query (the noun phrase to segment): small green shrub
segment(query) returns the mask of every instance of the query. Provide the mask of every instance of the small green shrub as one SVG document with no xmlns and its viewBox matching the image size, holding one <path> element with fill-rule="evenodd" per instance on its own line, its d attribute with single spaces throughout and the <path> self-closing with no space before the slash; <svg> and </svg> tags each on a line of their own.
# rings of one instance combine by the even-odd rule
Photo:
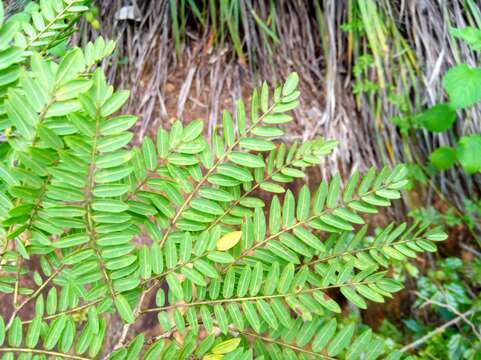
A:
<svg viewBox="0 0 481 360">
<path fill-rule="evenodd" d="M 443 132 L 449 130 L 455 123 L 457 112 L 475 105 L 481 101 L 481 67 L 472 67 L 466 64 L 459 64 L 451 68 L 444 74 L 443 85 L 449 101 L 444 104 L 438 104 L 413 117 L 410 125 L 396 124 L 401 127 L 405 126 L 425 129 L 431 132 Z M 481 171 L 481 160 L 477 155 L 481 149 L 481 136 L 475 134 L 462 136 L 454 147 L 443 146 L 436 149 L 429 155 L 430 163 L 438 170 L 443 171 L 453 167 L 457 160 L 469 175 Z M 458 29 L 454 28 L 450 29 L 452 36 L 462 39 L 473 49 L 478 51 L 481 47 L 481 30 L 469 27 Z"/>
<path fill-rule="evenodd" d="M 354 323 L 337 322 L 341 307 L 331 295 L 337 291 L 357 308 L 367 308 L 367 301 L 382 302 L 402 287 L 400 283 L 391 279 L 385 269 L 394 262 L 416 257 L 420 252 L 437 250 L 434 242 L 444 240 L 445 235 L 439 228 L 427 229 L 428 223 L 389 225 L 370 238 L 363 214 L 376 214 L 379 207 L 388 207 L 406 184 L 406 168 L 370 170 L 364 175 L 354 172 L 343 188 L 339 175 L 325 180 L 313 191 L 305 184 L 296 195 L 286 188 L 296 179 L 305 178 L 305 169 L 321 164 L 337 143 L 320 138 L 288 146 L 276 140 L 284 135 L 283 124 L 293 120 L 289 112 L 298 105 L 298 76 L 294 73 L 272 91 L 266 83 L 254 91 L 248 105 L 239 99 L 234 115 L 224 110 L 221 127 L 208 140 L 203 134 L 203 121 L 175 122 L 169 130 L 159 128 L 156 139 L 144 138 L 140 147 L 132 144 L 136 116 L 114 115 L 128 99 L 128 91 L 114 91 L 97 64 L 111 54 L 115 45 L 100 38 L 83 49 L 74 48 L 62 53 L 51 50 L 65 42 L 79 13 L 88 10 L 80 0 L 44 0 L 0 26 L 1 122 L 5 139 L 0 166 L 1 265 L 0 290 L 14 311 L 0 315 L 0 351 L 6 359 L 20 358 L 115 359 L 267 359 L 344 358 L 351 359 L 400 358 L 400 352 L 390 352 L 380 337 Z M 146 316 L 156 316 L 159 322 L 158 333 L 149 339 L 133 325 Z M 115 337 L 113 316 L 119 316 L 124 325 L 120 336 Z M 155 293 L 155 307 L 146 300 Z M 24 311 L 32 304 L 34 311 Z"/>
</svg>

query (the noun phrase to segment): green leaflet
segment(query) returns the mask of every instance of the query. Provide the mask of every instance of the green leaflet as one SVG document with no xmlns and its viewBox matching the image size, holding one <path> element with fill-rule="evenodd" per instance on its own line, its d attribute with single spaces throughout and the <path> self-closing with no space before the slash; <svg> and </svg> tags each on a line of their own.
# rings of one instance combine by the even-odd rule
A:
<svg viewBox="0 0 481 360">
<path fill-rule="evenodd" d="M 205 281 L 203 276 L 197 271 L 193 269 L 187 267 L 183 267 L 181 271 L 184 276 L 195 284 L 201 286 L 206 286 L 206 281 Z"/>
<path fill-rule="evenodd" d="M 251 302 L 247 301 L 242 303 L 242 308 L 244 312 L 244 314 L 250 326 L 257 332 L 259 332 L 261 323 L 253 304 Z"/>
<path fill-rule="evenodd" d="M 93 202 L 92 203 L 92 208 L 95 210 L 108 212 L 117 213 L 125 212 L 129 207 L 128 205 L 123 202 L 119 200 L 110 199 L 108 200 L 97 200 Z"/>
<path fill-rule="evenodd" d="M 201 187 L 199 191 L 200 196 L 210 200 L 221 201 L 226 201 L 224 202 L 233 201 L 234 199 L 233 195 L 226 191 L 219 189 L 207 187 Z"/>
<path fill-rule="evenodd" d="M 133 323 L 135 319 L 133 313 L 132 309 L 129 304 L 127 300 L 123 295 L 119 294 L 115 297 L 114 301 L 116 308 L 120 316 L 124 322 L 129 323 Z"/>
<path fill-rule="evenodd" d="M 234 163 L 239 165 L 244 166 L 251 168 L 255 168 L 264 167 L 264 162 L 262 159 L 255 155 L 248 153 L 236 152 L 232 152 L 227 155 L 228 159 Z"/>
<path fill-rule="evenodd" d="M 312 345 L 314 350 L 316 351 L 320 351 L 324 348 L 334 335 L 336 330 L 337 324 L 337 322 L 335 318 L 330 320 L 326 323 L 326 324 L 322 326 L 314 340 Z"/>
<path fill-rule="evenodd" d="M 52 349 L 57 343 L 59 340 L 65 326 L 66 325 L 67 317 L 64 315 L 56 319 L 52 322 L 50 327 L 46 338 L 44 342 L 44 347 L 48 350 Z"/>
<path fill-rule="evenodd" d="M 131 128 L 137 121 L 138 118 L 136 116 L 126 115 L 121 115 L 114 118 L 109 119 L 100 126 L 100 133 L 105 136 L 110 135 L 115 135 L 120 134 Z"/>
<path fill-rule="evenodd" d="M 101 115 L 105 117 L 115 112 L 126 102 L 128 98 L 130 93 L 129 91 L 124 90 L 122 91 L 118 91 L 108 98 L 103 105 L 101 109 Z"/>
<path fill-rule="evenodd" d="M 260 184 L 260 188 L 265 191 L 273 193 L 281 193 L 285 192 L 285 189 L 281 186 L 277 184 L 270 182 L 264 182 Z"/>
<path fill-rule="evenodd" d="M 96 165 L 97 167 L 102 169 L 106 168 L 110 168 L 122 165 L 129 161 L 132 157 L 132 153 L 129 151 L 117 151 L 114 153 L 112 153 L 104 155 L 98 157 L 96 161 Z"/>
<path fill-rule="evenodd" d="M 54 243 L 55 247 L 60 248 L 67 248 L 80 245 L 85 243 L 89 241 L 89 237 L 85 234 L 78 234 L 74 235 L 66 236 Z"/>
<path fill-rule="evenodd" d="M 22 322 L 20 318 L 19 317 L 15 317 L 8 332 L 8 334 L 7 341 L 9 346 L 15 347 L 19 347 L 22 341 L 23 335 Z"/>
<path fill-rule="evenodd" d="M 294 72 L 290 74 L 289 74 L 282 88 L 282 95 L 285 96 L 290 95 L 297 87 L 299 82 L 299 78 L 298 73 Z"/>
<path fill-rule="evenodd" d="M 201 120 L 195 120 L 191 122 L 183 129 L 182 136 L 182 140 L 185 144 L 186 143 L 190 142 L 198 138 L 202 133 L 204 122 Z"/>
<path fill-rule="evenodd" d="M 367 350 L 367 346 L 368 346 L 372 336 L 372 331 L 371 329 L 367 329 L 356 339 L 350 347 L 347 357 L 347 359 L 354 359 L 359 358 L 360 354 L 364 351 Z"/>
<path fill-rule="evenodd" d="M 112 135 L 101 138 L 98 142 L 97 147 L 98 151 L 106 153 L 115 151 L 123 147 L 129 143 L 133 137 L 133 133 L 129 132 L 124 132 L 117 135 Z"/>
<path fill-rule="evenodd" d="M 31 324 L 29 325 L 26 337 L 26 343 L 27 347 L 31 348 L 35 348 L 38 342 L 40 334 L 42 321 L 42 316 L 40 315 L 36 315 Z M 1 341 L 0 341 L 1 344 L 3 342 Z"/>
<path fill-rule="evenodd" d="M 79 73 L 84 69 L 85 65 L 85 61 L 83 53 L 80 49 L 76 48 L 67 53 L 60 63 L 56 73 L 56 83 L 63 84 L 71 80 Z"/>
<path fill-rule="evenodd" d="M 331 356 L 335 356 L 341 352 L 349 343 L 354 333 L 355 325 L 351 324 L 341 329 L 337 334 L 332 340 L 329 345 L 327 349 L 327 353 Z"/>
<path fill-rule="evenodd" d="M 151 345 L 147 351 L 144 357 L 144 360 L 153 360 L 158 359 L 164 347 L 164 341 L 162 340 L 158 340 L 158 341 Z"/>
<path fill-rule="evenodd" d="M 272 142 L 267 140 L 254 138 L 242 138 L 239 143 L 241 147 L 247 150 L 260 151 L 260 152 L 269 151 L 275 149 L 275 144 Z"/>
<path fill-rule="evenodd" d="M 340 290 L 343 295 L 356 306 L 362 309 L 366 309 L 367 307 L 366 303 L 361 296 L 358 295 L 352 288 L 345 286 L 340 288 Z"/>
<path fill-rule="evenodd" d="M 148 170 L 152 171 L 156 169 L 157 167 L 157 156 L 155 146 L 153 142 L 150 138 L 146 138 L 143 143 L 142 146 L 142 151 L 145 163 L 146 166 Z"/>
</svg>

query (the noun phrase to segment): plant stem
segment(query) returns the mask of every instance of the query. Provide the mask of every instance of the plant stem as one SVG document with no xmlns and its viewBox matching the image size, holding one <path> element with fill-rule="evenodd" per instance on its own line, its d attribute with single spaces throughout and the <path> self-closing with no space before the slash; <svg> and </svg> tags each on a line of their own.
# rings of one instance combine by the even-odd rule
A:
<svg viewBox="0 0 481 360">
<path fill-rule="evenodd" d="M 229 303 L 237 302 L 254 301 L 268 299 L 280 298 L 284 298 L 290 296 L 295 296 L 301 294 L 306 294 L 318 291 L 326 291 L 326 290 L 348 286 L 365 285 L 372 284 L 375 282 L 369 281 L 360 281 L 362 282 L 340 284 L 332 285 L 324 287 L 319 287 L 306 289 L 291 293 L 268 295 L 253 296 L 236 298 L 232 298 L 213 300 L 209 300 L 187 303 L 182 303 L 161 307 L 146 309 L 139 312 L 143 313 L 165 311 L 178 308 L 186 307 L 190 307 L 204 305 L 209 305 Z"/>
</svg>

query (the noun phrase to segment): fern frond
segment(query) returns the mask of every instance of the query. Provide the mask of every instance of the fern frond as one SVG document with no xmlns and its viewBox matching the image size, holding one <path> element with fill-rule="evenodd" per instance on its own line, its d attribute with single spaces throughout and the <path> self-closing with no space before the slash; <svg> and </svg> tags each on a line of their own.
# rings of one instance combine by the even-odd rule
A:
<svg viewBox="0 0 481 360">
<path fill-rule="evenodd" d="M 284 135 L 283 125 L 293 120 L 289 112 L 299 104 L 298 76 L 294 73 L 271 91 L 266 83 L 254 91 L 247 109 L 240 99 L 233 114 L 225 110 L 222 115 L 222 126 L 214 131 L 211 143 L 203 136 L 203 121 L 174 122 L 170 129 L 159 129 L 156 140 L 146 137 L 139 146 L 131 146 L 136 116 L 116 114 L 128 98 L 128 91 L 116 91 L 107 83 L 103 71 L 95 66 L 112 52 L 114 44 L 99 38 L 82 49 L 73 48 L 55 59 L 50 49 L 69 35 L 71 24 L 86 9 L 81 0 L 42 0 L 30 19 L 19 17 L 7 21 L 0 30 L 0 122 L 8 150 L 0 163 L 0 217 L 1 221 L 0 290 L 12 300 L 13 311 L 8 318 L 0 315 L 0 351 L 11 359 L 14 355 L 96 360 L 102 354 L 109 331 L 107 319 L 117 314 L 125 324 L 112 353 L 105 356 L 110 359 L 207 358 L 240 359 L 265 358 L 375 358 L 385 354 L 384 342 L 368 329 L 340 320 L 341 307 L 331 293 L 338 292 L 355 306 L 366 309 L 368 301 L 382 302 L 403 287 L 384 270 L 394 263 L 416 257 L 420 252 L 436 250 L 435 242 L 446 238 L 440 228 L 428 229 L 427 224 L 389 225 L 370 237 L 365 218 L 397 199 L 407 182 L 405 167 L 370 169 L 363 177 L 355 171 L 342 188 L 340 176 L 324 179 L 314 193 L 306 185 L 296 194 L 285 186 L 305 177 L 307 168 L 321 165 L 337 142 L 320 138 L 287 146 L 278 140 Z M 149 339 L 143 334 L 131 334 L 131 326 L 141 317 L 156 314 L 163 332 Z M 144 299 L 156 290 L 156 307 L 146 305 Z M 30 318 L 22 311 L 31 302 L 35 312 Z M 31 262 L 38 259 L 39 270 L 31 270 Z M 24 285 L 27 276 L 34 284 Z"/>
</svg>

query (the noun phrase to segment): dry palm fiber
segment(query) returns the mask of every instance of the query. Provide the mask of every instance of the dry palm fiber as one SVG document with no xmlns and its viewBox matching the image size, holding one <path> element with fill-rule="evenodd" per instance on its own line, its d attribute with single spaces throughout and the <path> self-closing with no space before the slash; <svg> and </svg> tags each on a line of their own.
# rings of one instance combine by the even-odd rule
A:
<svg viewBox="0 0 481 360">
<path fill-rule="evenodd" d="M 154 131 L 160 123 L 166 125 L 172 116 L 189 120 L 199 117 L 208 120 L 211 129 L 219 124 L 220 109 L 232 106 L 234 101 L 264 78 L 274 83 L 293 70 L 300 73 L 303 86 L 304 100 L 297 114 L 297 123 L 289 132 L 291 140 L 308 138 L 317 135 L 338 139 L 340 143 L 336 155 L 341 161 L 329 164 L 330 171 L 348 172 L 355 168 L 365 169 L 370 166 L 403 161 L 425 163 L 428 155 L 435 147 L 452 144 L 460 135 L 480 132 L 479 108 L 474 108 L 462 114 L 453 131 L 434 135 L 418 131 L 404 136 L 390 120 L 398 115 L 402 121 L 432 104 L 443 101 L 442 75 L 449 66 L 462 61 L 475 66 L 477 59 L 476 54 L 450 36 L 448 27 L 479 26 L 478 8 L 473 1 L 414 0 L 396 1 L 383 0 L 255 1 L 145 1 L 104 0 L 96 2 L 100 9 L 102 35 L 118 40 L 119 49 L 109 68 L 110 78 L 119 85 L 133 90 L 128 109 L 142 116 L 142 125 L 138 132 L 139 140 L 147 131 Z M 439 175 L 435 182 L 451 201 L 461 208 L 465 196 L 476 197 L 479 187 L 459 169 Z M 95 35 L 84 29 L 78 40 L 83 43 Z M 431 191 L 427 191 L 428 201 L 433 198 Z"/>
</svg>

